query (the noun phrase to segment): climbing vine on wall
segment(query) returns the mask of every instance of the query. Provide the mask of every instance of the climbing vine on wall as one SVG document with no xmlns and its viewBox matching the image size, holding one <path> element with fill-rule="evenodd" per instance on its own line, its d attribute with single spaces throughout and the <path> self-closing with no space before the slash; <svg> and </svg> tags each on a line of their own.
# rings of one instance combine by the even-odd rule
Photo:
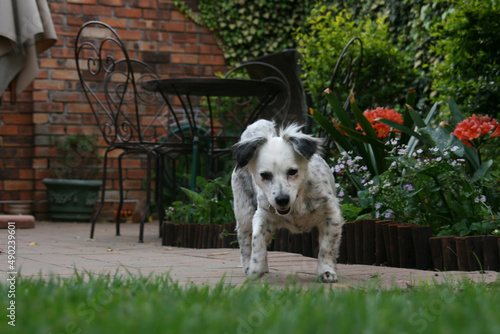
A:
<svg viewBox="0 0 500 334">
<path fill-rule="evenodd" d="M 316 1 L 308 0 L 223 0 L 219 1 L 209 0 L 199 0 L 196 10 L 192 1 L 176 0 L 174 2 L 178 9 L 194 22 L 199 25 L 208 27 L 215 37 L 224 54 L 225 59 L 232 65 L 269 53 L 295 47 L 295 41 L 293 37 L 295 30 L 305 22 L 305 18 Z"/>
</svg>

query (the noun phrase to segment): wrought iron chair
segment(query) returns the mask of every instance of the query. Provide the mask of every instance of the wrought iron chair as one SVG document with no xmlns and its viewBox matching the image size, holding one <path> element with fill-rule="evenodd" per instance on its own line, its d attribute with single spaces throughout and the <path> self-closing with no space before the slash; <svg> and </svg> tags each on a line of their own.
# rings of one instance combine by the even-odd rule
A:
<svg viewBox="0 0 500 334">
<path fill-rule="evenodd" d="M 290 114 L 291 99 L 290 84 L 288 78 L 275 66 L 266 62 L 256 59 L 242 64 L 228 71 L 225 78 L 240 79 L 250 79 L 279 84 L 282 88 L 279 93 L 271 98 L 269 96 L 235 97 L 219 97 L 217 101 L 217 107 L 218 115 L 216 124 L 210 130 L 214 135 L 215 140 L 209 145 L 208 149 L 204 152 L 209 162 L 209 177 L 217 177 L 219 172 L 227 169 L 227 162 L 231 161 L 224 158 L 230 153 L 232 145 L 238 141 L 241 134 L 248 125 L 261 118 L 277 121 L 279 123 L 289 120 Z"/>
<path fill-rule="evenodd" d="M 228 114 L 226 109 L 226 114 L 220 116 L 224 127 L 229 123 L 234 127 L 236 125 L 237 129 L 233 130 L 241 134 L 245 127 L 259 118 L 274 120 L 278 123 L 285 123 L 294 121 L 300 123 L 303 119 L 304 110 L 298 105 L 291 103 L 296 102 L 292 93 L 292 85 L 296 84 L 294 75 L 297 65 L 293 64 L 294 60 L 294 51 L 284 51 L 264 56 L 241 64 L 227 72 L 226 78 L 240 77 L 277 83 L 283 87 L 282 91 L 277 95 L 273 101 L 269 102 L 264 110 L 257 110 L 258 114 L 243 114 L 243 118 L 237 109 Z M 243 100 L 238 103 L 242 106 L 252 102 L 248 100 Z"/>
<path fill-rule="evenodd" d="M 335 93 L 340 102 L 344 100 L 343 107 L 346 111 L 349 107 L 351 97 L 355 89 L 361 69 L 363 54 L 363 47 L 361 39 L 357 37 L 353 37 L 345 46 L 340 55 L 332 74 L 328 88 Z M 320 130 L 318 134 L 321 137 L 326 139 L 324 145 L 327 150 L 333 147 L 333 139 L 328 136 L 325 130 Z M 326 101 L 323 110 L 323 114 L 329 118 L 332 116 L 332 111 L 329 107 Z"/>
<path fill-rule="evenodd" d="M 166 117 L 163 98 L 153 92 L 143 89 L 142 82 L 159 78 L 154 70 L 144 62 L 130 58 L 123 42 L 113 28 L 103 22 L 91 21 L 83 25 L 78 32 L 75 43 L 75 59 L 82 90 L 96 120 L 98 128 L 108 146 L 104 154 L 103 169 L 103 187 L 100 204 L 92 220 L 90 238 L 94 237 L 95 224 L 104 204 L 106 187 L 108 160 L 109 154 L 117 149 L 122 152 L 118 155 L 119 203 L 116 218 L 116 235 L 120 235 L 120 213 L 123 203 L 123 157 L 131 154 L 145 155 L 147 160 L 146 175 L 146 205 L 140 221 L 139 242 L 143 242 L 144 222 L 151 208 L 151 197 L 153 173 L 163 169 L 163 156 L 170 154 L 183 154 L 189 147 L 180 142 L 158 140 L 164 135 Z M 161 227 L 163 219 L 162 177 L 155 177 L 154 197 L 157 207 L 161 235 Z"/>
<path fill-rule="evenodd" d="M 247 67 L 251 78 L 282 82 L 286 89 L 283 93 L 279 95 L 275 103 L 280 108 L 264 111 L 260 117 L 267 119 L 274 119 L 279 123 L 292 123 L 305 124 L 308 120 L 308 111 L 306 99 L 306 94 L 302 84 L 299 61 L 300 55 L 296 49 L 287 49 L 282 51 L 265 55 L 251 60 L 248 64 L 263 63 L 267 66 L 249 66 L 245 62 L 242 66 Z"/>
</svg>

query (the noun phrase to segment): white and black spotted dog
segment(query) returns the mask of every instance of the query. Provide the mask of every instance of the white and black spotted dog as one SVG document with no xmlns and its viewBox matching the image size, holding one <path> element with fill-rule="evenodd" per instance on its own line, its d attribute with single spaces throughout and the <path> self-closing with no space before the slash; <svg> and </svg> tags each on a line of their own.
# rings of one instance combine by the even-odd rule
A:
<svg viewBox="0 0 500 334">
<path fill-rule="evenodd" d="M 243 268 L 250 278 L 258 278 L 268 271 L 267 256 L 267 247 L 276 228 L 286 228 L 295 233 L 309 231 L 316 225 L 319 230 L 318 279 L 324 282 L 337 282 L 335 266 L 340 243 L 343 221 L 336 193 L 334 177 L 329 167 L 319 154 L 321 150 L 321 140 L 300 132 L 301 126 L 293 125 L 280 129 L 278 133 L 274 122 L 260 120 L 247 127 L 240 140 L 233 148 L 233 154 L 236 164 L 231 180 L 234 197 L 234 207 Z"/>
</svg>

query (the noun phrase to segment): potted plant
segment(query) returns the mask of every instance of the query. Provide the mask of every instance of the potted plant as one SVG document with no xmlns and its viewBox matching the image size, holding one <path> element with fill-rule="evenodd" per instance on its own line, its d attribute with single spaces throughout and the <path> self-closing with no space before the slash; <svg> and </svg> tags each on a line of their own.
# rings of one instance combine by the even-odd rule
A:
<svg viewBox="0 0 500 334">
<path fill-rule="evenodd" d="M 54 178 L 47 178 L 42 181 L 47 186 L 47 197 L 50 207 L 49 211 L 51 219 L 57 221 L 75 221 L 90 222 L 95 204 L 97 201 L 99 190 L 102 185 L 102 181 L 94 179 L 99 175 L 101 158 L 98 153 L 98 147 L 94 135 L 90 135 L 79 133 L 77 134 L 69 135 L 57 143 L 57 153 L 55 159 L 50 161 L 50 168 L 54 175 Z"/>
</svg>

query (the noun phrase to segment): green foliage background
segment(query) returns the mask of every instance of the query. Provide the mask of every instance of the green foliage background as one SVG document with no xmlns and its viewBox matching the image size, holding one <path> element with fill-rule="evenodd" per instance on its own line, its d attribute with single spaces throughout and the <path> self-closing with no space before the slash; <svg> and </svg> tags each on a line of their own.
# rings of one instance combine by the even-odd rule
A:
<svg viewBox="0 0 500 334">
<path fill-rule="evenodd" d="M 458 105 L 469 114 L 488 114 L 493 117 L 497 117 L 500 109 L 500 1 L 492 0 L 477 0 L 467 1 L 451 0 L 454 9 L 446 20 L 433 27 L 432 32 L 437 42 L 431 47 L 431 52 L 436 55 L 445 55 L 442 61 L 438 63 L 432 68 L 431 75 L 433 82 L 432 86 L 438 99 L 445 100 L 449 96 L 455 97 Z"/>
<path fill-rule="evenodd" d="M 363 55 L 362 68 L 355 91 L 356 100 L 363 110 L 367 108 L 375 108 L 379 106 L 394 106 L 403 102 L 405 97 L 402 93 L 414 82 L 414 75 L 412 71 L 412 60 L 411 53 L 406 53 L 401 50 L 398 45 L 391 42 L 391 36 L 389 32 L 389 24 L 385 17 L 379 17 L 374 20 L 370 19 L 356 20 L 355 15 L 345 9 L 340 11 L 333 7 L 324 6 L 320 3 L 312 10 L 304 28 L 299 28 L 296 37 L 298 49 L 302 56 L 302 71 L 303 83 L 306 89 L 312 97 L 315 109 L 321 106 L 321 101 L 325 101 L 323 95 L 324 89 L 329 86 L 333 70 L 345 45 L 354 37 L 359 37 L 363 44 Z M 359 49 L 355 46 L 349 49 L 357 58 L 360 53 Z M 343 102 L 348 98 L 348 91 L 346 96 L 338 96 Z M 339 90 L 334 87 L 334 92 Z"/>
<path fill-rule="evenodd" d="M 194 10 L 185 0 L 173 1 L 184 14 L 198 24 L 209 28 L 214 34 L 220 46 L 229 65 L 234 65 L 268 53 L 278 52 L 284 49 L 296 47 L 293 35 L 294 31 L 305 22 L 306 16 L 316 1 L 310 0 L 255 0 L 251 1 L 239 0 L 226 0 L 222 1 L 206 0 L 198 0 L 198 9 Z"/>
<path fill-rule="evenodd" d="M 234 65 L 265 54 L 296 47 L 305 42 L 313 45 L 311 41 L 307 41 L 306 26 L 312 27 L 312 21 L 317 14 L 314 9 L 322 6 L 335 7 L 338 12 L 350 19 L 342 24 L 347 28 L 356 28 L 351 35 L 363 33 L 371 25 L 376 26 L 362 38 L 366 52 L 373 48 L 372 52 L 382 60 L 387 55 L 395 68 L 380 69 L 380 63 L 372 64 L 365 57 L 363 75 L 385 81 L 382 92 L 365 105 L 360 101 L 360 107 L 389 106 L 395 104 L 395 96 L 405 96 L 407 89 L 415 89 L 417 93 L 417 109 L 426 110 L 436 101 L 443 101 L 449 96 L 453 97 L 464 112 L 468 115 L 474 112 L 496 116 L 500 107 L 500 68 L 498 60 L 500 55 L 500 2 L 496 0 L 363 0 L 337 0 L 333 1 L 309 0 L 218 0 L 175 0 L 177 7 L 196 23 L 209 28 L 216 38 L 229 65 Z M 328 44 L 317 42 L 311 54 L 321 51 L 328 54 L 334 62 L 341 50 L 332 52 L 333 48 L 337 49 L 341 43 Z M 318 86 L 307 82 L 313 69 L 308 69 L 306 64 L 305 81 L 313 96 L 321 93 Z M 345 31 L 334 31 L 335 36 L 346 42 Z M 363 93 L 361 83 L 357 94 L 372 94 L 369 89 Z M 331 25 L 337 18 L 333 15 Z"/>
</svg>

